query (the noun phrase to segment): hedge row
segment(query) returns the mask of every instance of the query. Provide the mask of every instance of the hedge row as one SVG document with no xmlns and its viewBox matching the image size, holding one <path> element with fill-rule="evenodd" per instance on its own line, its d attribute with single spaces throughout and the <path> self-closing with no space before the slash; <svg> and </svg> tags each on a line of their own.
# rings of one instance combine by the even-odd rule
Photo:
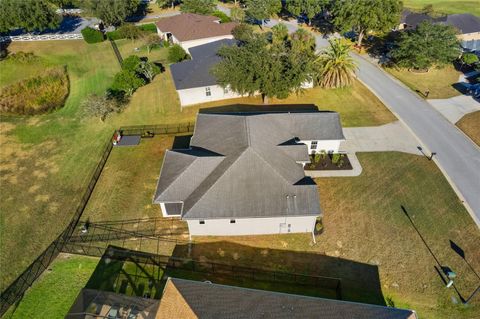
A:
<svg viewBox="0 0 480 319">
<path fill-rule="evenodd" d="M 155 24 L 151 23 L 150 24 L 146 24 L 137 26 L 138 29 L 143 32 L 150 33 L 156 33 L 157 31 Z M 120 31 L 120 29 L 118 29 L 114 31 L 107 32 L 106 35 L 108 39 L 115 40 L 124 39 L 125 37 Z"/>
<path fill-rule="evenodd" d="M 101 31 L 88 27 L 84 29 L 81 32 L 85 41 L 88 43 L 96 43 L 104 41 L 104 35 Z"/>
</svg>

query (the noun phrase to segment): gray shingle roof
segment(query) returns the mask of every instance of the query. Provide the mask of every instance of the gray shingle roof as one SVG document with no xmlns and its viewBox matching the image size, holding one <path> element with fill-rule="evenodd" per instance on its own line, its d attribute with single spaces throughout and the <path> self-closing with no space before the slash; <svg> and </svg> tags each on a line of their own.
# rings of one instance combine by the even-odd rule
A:
<svg viewBox="0 0 480 319">
<path fill-rule="evenodd" d="M 236 40 L 229 39 L 225 39 L 193 47 L 189 49 L 192 59 L 171 65 L 170 67 L 175 86 L 177 90 L 214 85 L 217 83 L 215 77 L 210 72 L 211 68 L 222 59 L 216 54 L 220 47 L 227 45 L 233 45 Z"/>
<path fill-rule="evenodd" d="M 349 302 L 289 294 L 237 287 L 173 278 L 168 279 L 163 296 L 160 302 L 158 313 L 159 318 L 174 318 L 178 317 L 191 318 L 272 318 L 278 319 L 285 318 L 361 319 L 415 319 L 416 315 L 413 311 L 381 306 Z"/>
<path fill-rule="evenodd" d="M 235 114 L 210 114 L 202 113 L 198 115 L 190 150 L 174 151 L 167 151 L 161 171 L 154 202 L 173 201 L 180 201 L 184 202 L 182 218 L 187 219 L 220 218 L 246 218 L 280 216 L 300 216 L 317 215 L 321 214 L 317 188 L 313 181 L 305 177 L 302 166 L 295 162 L 308 160 L 306 145 L 290 145 L 293 138 L 321 140 L 344 139 L 338 113 L 332 112 L 308 112 L 286 113 Z"/>
<path fill-rule="evenodd" d="M 480 32 L 480 18 L 470 14 L 453 14 L 436 18 L 430 17 L 429 15 L 422 13 L 418 13 L 412 12 L 408 10 L 404 10 L 402 13 L 401 23 L 405 23 L 413 28 L 416 28 L 418 24 L 424 21 L 430 21 L 435 24 L 441 24 L 453 26 L 459 30 L 461 34 L 465 34 L 477 32 Z"/>
</svg>

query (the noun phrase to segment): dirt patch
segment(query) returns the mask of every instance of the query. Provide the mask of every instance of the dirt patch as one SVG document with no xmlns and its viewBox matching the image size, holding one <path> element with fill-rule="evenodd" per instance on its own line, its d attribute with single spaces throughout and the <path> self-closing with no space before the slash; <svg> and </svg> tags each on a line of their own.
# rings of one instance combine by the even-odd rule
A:
<svg viewBox="0 0 480 319">
<path fill-rule="evenodd" d="M 38 202 L 48 202 L 50 198 L 50 195 L 45 194 L 43 195 L 36 195 L 35 197 L 35 201 Z"/>
<path fill-rule="evenodd" d="M 34 193 L 36 192 L 41 188 L 40 185 L 31 185 L 33 186 L 29 187 L 28 192 L 30 193 Z"/>
</svg>

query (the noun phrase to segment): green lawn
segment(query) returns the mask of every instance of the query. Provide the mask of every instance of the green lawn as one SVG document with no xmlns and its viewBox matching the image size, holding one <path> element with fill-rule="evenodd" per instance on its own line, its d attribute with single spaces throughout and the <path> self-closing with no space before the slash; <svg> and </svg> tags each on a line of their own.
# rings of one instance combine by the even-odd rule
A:
<svg viewBox="0 0 480 319">
<path fill-rule="evenodd" d="M 42 319 L 47 318 L 52 319 L 63 318 L 69 310 L 82 288 L 84 288 L 95 269 L 99 259 L 80 256 L 67 255 L 62 254 L 52 263 L 50 271 L 46 271 L 34 285 L 29 289 L 16 309 L 10 308 L 8 312 L 3 317 L 7 319 L 22 319 L 26 318 L 37 319 Z"/>
<path fill-rule="evenodd" d="M 0 176 L 3 188 L 0 194 L 0 238 L 1 246 L 0 267 L 2 271 L 0 277 L 1 291 L 44 250 L 69 222 L 92 171 L 100 157 L 103 145 L 113 130 L 123 125 L 148 124 L 163 124 L 193 121 L 199 108 L 238 103 L 261 103 L 259 98 L 248 98 L 224 101 L 191 107 L 181 110 L 168 68 L 151 83 L 139 89 L 133 96 L 124 113 L 112 115 L 104 124 L 99 119 L 84 118 L 79 107 L 81 101 L 91 93 L 102 94 L 110 84 L 115 73 L 119 71 L 120 67 L 108 42 L 90 45 L 82 41 L 46 41 L 13 43 L 8 48 L 10 52 L 31 51 L 42 59 L 31 67 L 0 61 L 1 74 L 0 87 L 39 72 L 46 65 L 66 65 L 70 79 L 70 94 L 64 107 L 56 112 L 35 117 L 2 116 L 0 123 L 2 155 L 0 159 Z M 352 88 L 333 90 L 313 89 L 278 103 L 316 103 L 321 109 L 339 110 L 344 126 L 380 125 L 393 121 L 394 117 L 373 94 L 357 82 Z M 118 45 L 124 56 L 134 53 L 147 57 L 146 50 L 134 51 L 134 47 L 141 47 L 141 41 L 119 40 Z M 165 61 L 166 49 L 156 49 L 150 55 L 151 60 Z M 148 196 L 140 200 L 147 205 Z M 156 175 L 159 168 L 154 169 Z"/>
<path fill-rule="evenodd" d="M 403 2 L 405 7 L 417 10 L 421 10 L 427 5 L 432 4 L 435 11 L 441 13 L 449 14 L 466 13 L 470 13 L 475 15 L 480 16 L 480 0 L 404 0 Z"/>
<path fill-rule="evenodd" d="M 480 111 L 477 111 L 466 115 L 455 124 L 467 135 L 478 145 L 480 146 Z"/>
<path fill-rule="evenodd" d="M 460 95 L 462 94 L 451 85 L 457 83 L 461 72 L 457 71 L 453 66 L 448 66 L 440 69 L 431 68 L 427 73 L 417 73 L 411 72 L 406 69 L 394 68 L 385 68 L 386 71 L 398 79 L 423 98 L 425 98 L 425 91 L 429 91 L 428 99 L 443 99 Z"/>
<path fill-rule="evenodd" d="M 325 232 L 316 238 L 318 244 L 312 245 L 311 235 L 291 235 L 240 237 L 195 238 L 196 243 L 192 248 L 191 256 L 196 259 L 241 265 L 273 267 L 286 271 L 303 271 L 314 274 L 344 278 L 343 283 L 345 297 L 350 300 L 380 303 L 379 294 L 394 306 L 415 309 L 421 318 L 476 318 L 480 309 L 480 298 L 474 298 L 468 307 L 462 306 L 458 296 L 453 289 L 446 289 L 435 269 L 436 262 L 400 207 L 405 208 L 435 256 L 443 266 L 448 266 L 457 273 L 456 287 L 464 298 L 470 295 L 478 285 L 478 272 L 480 268 L 480 232 L 435 164 L 420 156 L 392 152 L 387 153 L 359 153 L 359 159 L 364 169 L 362 176 L 349 178 L 327 178 L 317 179 L 324 216 Z M 466 260 L 461 259 L 450 247 L 450 239 L 465 251 Z M 175 254 L 182 256 L 189 254 L 186 247 L 177 247 Z"/>
</svg>

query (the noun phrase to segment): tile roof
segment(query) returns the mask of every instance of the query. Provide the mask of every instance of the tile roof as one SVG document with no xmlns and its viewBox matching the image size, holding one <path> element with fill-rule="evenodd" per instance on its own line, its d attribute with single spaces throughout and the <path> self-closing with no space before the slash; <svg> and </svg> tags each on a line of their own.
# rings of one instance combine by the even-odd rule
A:
<svg viewBox="0 0 480 319">
<path fill-rule="evenodd" d="M 181 14 L 161 19 L 155 23 L 157 27 L 161 32 L 171 32 L 180 42 L 207 38 L 228 35 L 230 35 L 233 28 L 238 24 L 233 22 L 225 23 L 219 23 L 219 17 L 208 16 L 190 13 L 183 13 Z"/>
<path fill-rule="evenodd" d="M 177 90 L 208 86 L 217 84 L 215 77 L 210 72 L 210 70 L 213 66 L 221 61 L 221 57 L 216 54 L 219 48 L 226 45 L 228 46 L 232 45 L 237 41 L 230 39 L 221 40 L 193 47 L 189 49 L 192 59 L 173 64 L 170 67 L 175 86 Z"/>
<path fill-rule="evenodd" d="M 165 287 L 156 318 L 235 318 L 239 319 L 246 318 L 273 318 L 277 319 L 290 318 L 357 319 L 415 319 L 416 315 L 414 311 L 381 306 L 326 299 L 251 289 L 173 278 L 169 278 Z"/>
<path fill-rule="evenodd" d="M 321 215 L 317 188 L 312 179 L 305 177 L 302 166 L 296 162 L 308 160 L 306 146 L 300 144 L 292 145 L 291 141 L 296 138 L 303 140 L 344 140 L 338 112 L 291 112 L 246 114 L 242 113 L 207 114 L 202 112 L 198 115 L 190 150 L 168 151 L 165 156 L 155 196 L 154 202 L 179 201 L 184 202 L 182 218 L 187 219 L 216 218 L 245 218 L 283 216 L 298 216 Z"/>
</svg>

